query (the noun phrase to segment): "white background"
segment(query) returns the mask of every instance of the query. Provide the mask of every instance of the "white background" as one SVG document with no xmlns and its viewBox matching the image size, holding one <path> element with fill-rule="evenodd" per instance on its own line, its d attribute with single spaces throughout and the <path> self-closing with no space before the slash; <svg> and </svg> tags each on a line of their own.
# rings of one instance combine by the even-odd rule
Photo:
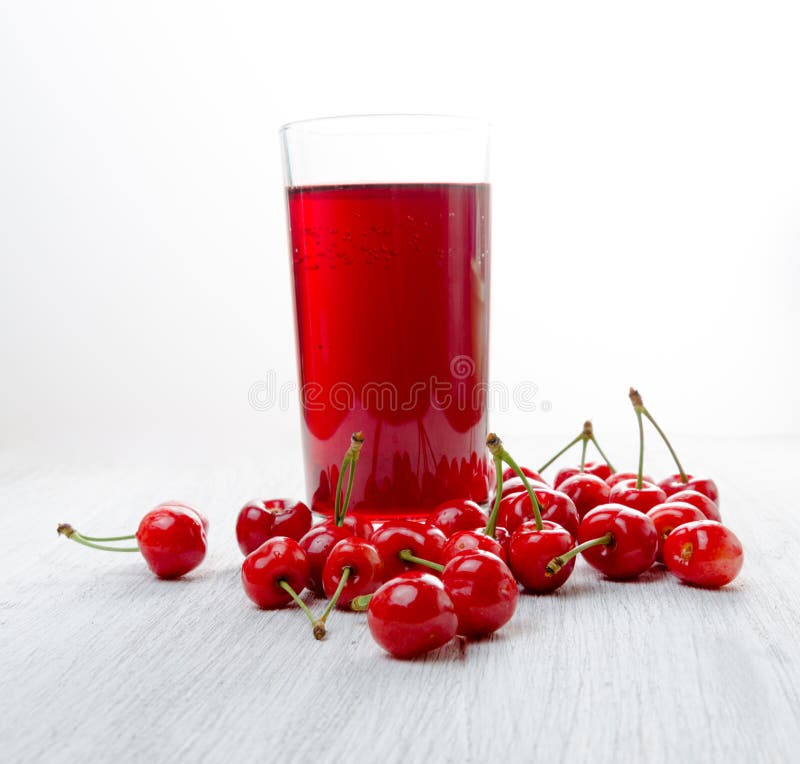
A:
<svg viewBox="0 0 800 764">
<path fill-rule="evenodd" d="M 255 412 L 247 400 L 251 385 L 272 372 L 279 383 L 295 381 L 292 310 L 278 131 L 285 121 L 339 113 L 436 112 L 483 115 L 493 121 L 493 252 L 492 377 L 510 384 L 533 380 L 551 412 L 493 412 L 495 429 L 572 435 L 589 415 L 599 430 L 635 431 L 626 390 L 636 384 L 663 425 L 677 434 L 786 434 L 800 431 L 796 289 L 800 235 L 800 12 L 793 2 L 586 2 L 532 3 L 402 2 L 43 3 L 3 2 L 0 20 L 0 447 L 56 448 L 62 458 L 121 453 L 133 444 L 219 443 L 232 452 L 270 448 L 270 434 L 287 429 L 296 445 L 297 410 Z"/>
</svg>

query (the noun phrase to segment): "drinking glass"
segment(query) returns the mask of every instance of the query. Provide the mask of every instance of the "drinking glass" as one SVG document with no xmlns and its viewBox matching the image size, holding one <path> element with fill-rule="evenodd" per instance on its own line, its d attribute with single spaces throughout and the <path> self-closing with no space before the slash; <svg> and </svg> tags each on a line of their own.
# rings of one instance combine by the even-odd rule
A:
<svg viewBox="0 0 800 764">
<path fill-rule="evenodd" d="M 488 124 L 477 119 L 432 115 L 373 115 L 324 118 L 291 123 L 281 129 L 288 207 L 306 480 L 314 511 L 331 515 L 341 462 L 352 432 L 363 431 L 365 440 L 357 467 L 350 506 L 352 511 L 372 519 L 422 516 L 444 500 L 466 498 L 485 503 L 493 476 L 486 454 L 489 299 L 490 193 L 488 181 Z"/>
</svg>

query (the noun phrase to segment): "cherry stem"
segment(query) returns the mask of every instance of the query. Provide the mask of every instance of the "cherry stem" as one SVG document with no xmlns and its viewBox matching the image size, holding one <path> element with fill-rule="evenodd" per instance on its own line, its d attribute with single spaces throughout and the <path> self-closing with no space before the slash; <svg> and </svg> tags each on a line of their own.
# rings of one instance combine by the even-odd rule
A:
<svg viewBox="0 0 800 764">
<path fill-rule="evenodd" d="M 629 397 L 637 414 L 644 415 L 653 426 L 666 445 L 674 461 L 679 472 L 682 483 L 687 483 L 688 479 L 687 475 L 681 464 L 675 451 L 666 435 L 644 405 L 642 398 L 639 392 L 631 387 L 629 393 Z"/>
<path fill-rule="evenodd" d="M 136 534 L 125 535 L 112 537 L 93 537 L 82 534 L 80 534 L 83 539 L 87 541 L 98 542 L 110 542 L 127 540 L 136 539 Z"/>
<path fill-rule="evenodd" d="M 351 610 L 358 612 L 363 612 L 367 610 L 374 594 L 365 594 L 354 598 L 351 601 L 350 606 Z"/>
<path fill-rule="evenodd" d="M 582 442 L 582 447 L 581 467 L 580 472 L 584 472 L 585 459 L 588 443 L 591 442 L 610 469 L 614 472 L 616 471 L 612 464 L 601 448 L 594 434 L 591 420 L 585 420 L 582 432 L 559 451 L 538 470 L 541 473 L 561 456 L 579 442 Z"/>
<path fill-rule="evenodd" d="M 617 472 L 616 471 L 612 464 L 603 451 L 593 433 L 590 438 L 591 441 L 606 464 L 613 472 Z"/>
<path fill-rule="evenodd" d="M 336 490 L 334 504 L 334 522 L 337 527 L 342 527 L 351 497 L 353 486 L 356 466 L 364 440 L 364 435 L 360 431 L 352 434 L 350 446 L 344 456 L 339 475 Z M 347 486 L 343 502 L 341 497 L 344 480 L 346 472 L 348 476 Z"/>
<path fill-rule="evenodd" d="M 495 498 L 493 506 L 488 518 L 486 528 L 485 526 L 484 534 L 495 538 L 496 528 L 500 505 L 502 497 L 503 483 L 503 476 L 502 459 L 500 455 L 493 455 L 494 466 L 496 475 Z"/>
<path fill-rule="evenodd" d="M 321 625 L 321 631 L 318 632 L 319 621 L 315 617 L 306 604 L 300 597 L 290 584 L 285 580 L 282 579 L 277 582 L 280 587 L 289 594 L 293 600 L 307 616 L 311 623 L 314 630 L 314 637 L 319 640 L 325 636 L 325 631 L 324 624 Z"/>
<path fill-rule="evenodd" d="M 583 433 L 581 433 L 560 450 L 539 468 L 538 472 L 542 472 L 576 444 L 584 438 Z"/>
<path fill-rule="evenodd" d="M 403 561 L 428 567 L 441 573 L 444 569 L 443 565 L 415 556 L 410 549 L 404 549 L 399 552 L 399 556 Z"/>
<path fill-rule="evenodd" d="M 614 540 L 613 534 L 609 532 L 602 536 L 585 542 L 579 545 L 574 547 L 567 552 L 554 558 L 546 565 L 545 570 L 547 576 L 552 576 L 559 572 L 569 561 L 585 550 L 595 546 L 612 544 Z"/>
<path fill-rule="evenodd" d="M 84 537 L 69 524 L 63 523 L 58 525 L 57 529 L 58 535 L 63 535 L 71 540 L 88 547 L 105 551 L 120 552 L 140 552 L 138 546 L 134 547 L 118 547 L 95 543 L 94 537 Z M 122 536 L 119 540 L 134 538 L 136 536 Z M 108 538 L 106 539 L 97 539 L 104 541 L 118 540 L 116 538 Z"/>
<path fill-rule="evenodd" d="M 315 625 L 314 630 L 314 635 L 318 640 L 325 636 L 325 624 L 329 615 L 334 608 L 351 574 L 351 567 L 345 565 L 342 569 L 340 581 L 333 595 L 330 599 L 325 609 Z M 320 630 L 320 635 L 317 634 Z"/>
<path fill-rule="evenodd" d="M 486 445 L 494 459 L 497 476 L 497 485 L 495 502 L 484 533 L 495 538 L 495 533 L 502 491 L 502 463 L 507 464 L 521 480 L 531 500 L 537 530 L 542 530 L 543 526 L 541 514 L 541 507 L 537 497 L 530 484 L 527 477 L 516 462 L 505 449 L 501 440 L 495 433 L 490 433 L 487 438 Z"/>
<path fill-rule="evenodd" d="M 643 483 L 643 473 L 644 451 L 644 434 L 642 416 L 642 412 L 637 408 L 635 409 L 637 417 L 639 432 L 639 457 L 636 484 L 636 489 L 641 490 Z"/>
</svg>

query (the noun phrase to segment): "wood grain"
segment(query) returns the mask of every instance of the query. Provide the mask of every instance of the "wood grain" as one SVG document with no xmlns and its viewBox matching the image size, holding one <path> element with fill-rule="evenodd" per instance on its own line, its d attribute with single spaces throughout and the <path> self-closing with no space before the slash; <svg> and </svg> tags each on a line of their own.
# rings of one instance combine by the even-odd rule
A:
<svg viewBox="0 0 800 764">
<path fill-rule="evenodd" d="M 327 640 L 315 643 L 306 620 L 297 611 L 260 612 L 246 601 L 238 581 L 240 560 L 231 529 L 238 506 L 253 493 L 286 494 L 299 489 L 299 470 L 287 460 L 274 462 L 265 476 L 261 459 L 215 467 L 113 464 L 27 468 L 7 453 L 0 474 L 0 528 L 4 541 L 0 567 L 0 736 L 2 761 L 214 761 L 548 762 L 771 762 L 796 760 L 800 746 L 800 591 L 797 548 L 800 522 L 794 500 L 779 483 L 797 472 L 800 439 L 717 441 L 697 439 L 681 444 L 688 463 L 704 465 L 721 486 L 723 515 L 745 544 L 746 564 L 740 579 L 723 591 L 711 592 L 684 587 L 656 568 L 637 583 L 610 583 L 581 563 L 561 591 L 546 597 L 522 596 L 516 618 L 490 640 L 460 646 L 457 642 L 416 661 L 398 662 L 383 655 L 368 635 L 363 614 L 333 614 Z M 213 522 L 207 563 L 183 581 L 155 581 L 138 558 L 97 554 L 55 537 L 59 519 L 99 534 L 133 527 L 141 513 L 159 500 L 179 495 L 205 508 Z M 517 438 L 515 453 L 545 454 L 554 443 Z M 670 465 L 657 454 L 650 465 L 662 474 Z"/>
</svg>

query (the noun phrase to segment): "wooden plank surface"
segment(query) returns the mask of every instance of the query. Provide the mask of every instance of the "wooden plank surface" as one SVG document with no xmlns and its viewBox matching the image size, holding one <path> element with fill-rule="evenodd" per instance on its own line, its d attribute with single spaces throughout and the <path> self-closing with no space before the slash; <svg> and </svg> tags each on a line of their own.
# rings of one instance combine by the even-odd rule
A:
<svg viewBox="0 0 800 764">
<path fill-rule="evenodd" d="M 158 463 L 32 466 L 5 452 L 0 473 L 0 531 L 4 540 L 0 566 L 0 760 L 5 761 L 205 761 L 560 762 L 757 762 L 796 761 L 800 751 L 800 590 L 797 551 L 800 521 L 795 499 L 780 483 L 793 482 L 800 457 L 800 439 L 718 441 L 695 439 L 681 444 L 690 464 L 702 464 L 721 486 L 723 516 L 745 544 L 745 569 L 735 584 L 719 592 L 690 589 L 656 569 L 636 583 L 608 583 L 582 563 L 561 591 L 546 597 L 522 596 L 515 619 L 492 638 L 460 649 L 455 643 L 419 660 L 401 663 L 385 656 L 371 640 L 362 614 L 333 614 L 326 641 L 314 642 L 307 622 L 298 611 L 260 612 L 245 599 L 238 580 L 241 558 L 232 535 L 236 508 L 253 493 L 286 494 L 299 488 L 299 470 L 286 459 L 263 469 L 266 460 L 175 468 Z M 56 536 L 55 524 L 62 519 L 98 534 L 134 527 L 143 510 L 167 497 L 185 497 L 205 509 L 211 518 L 210 553 L 203 566 L 181 582 L 154 580 L 137 557 L 93 553 Z M 546 453 L 550 444 L 516 439 L 514 453 Z M 659 474 L 670 467 L 661 454 L 650 463 Z"/>
</svg>

